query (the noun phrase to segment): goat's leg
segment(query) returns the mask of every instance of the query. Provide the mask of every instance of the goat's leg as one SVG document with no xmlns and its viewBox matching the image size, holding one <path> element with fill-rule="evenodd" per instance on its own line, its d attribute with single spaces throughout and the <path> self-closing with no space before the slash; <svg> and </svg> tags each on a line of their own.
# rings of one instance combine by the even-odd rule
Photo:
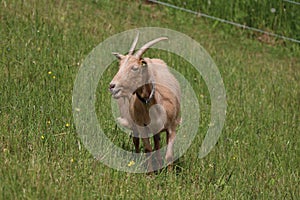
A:
<svg viewBox="0 0 300 200">
<path fill-rule="evenodd" d="M 165 159 L 166 159 L 168 165 L 168 169 L 170 170 L 172 169 L 173 155 L 173 148 L 175 140 L 176 135 L 176 131 L 174 130 L 170 130 L 170 128 L 167 132 L 167 150 Z"/>
<path fill-rule="evenodd" d="M 168 145 L 169 141 L 170 134 L 168 130 L 166 130 L 166 142 Z"/>
<path fill-rule="evenodd" d="M 149 171 L 153 171 L 152 162 L 152 148 L 150 143 L 149 138 L 142 138 L 143 144 L 144 144 L 145 152 L 145 153 L 149 153 L 147 155 L 147 160 L 148 166 L 147 166 Z"/>
<path fill-rule="evenodd" d="M 137 137 L 133 136 L 133 142 L 135 147 L 135 151 L 136 153 L 140 153 L 139 142 L 140 144 L 140 139 Z"/>
<path fill-rule="evenodd" d="M 140 140 L 138 136 L 138 132 L 134 130 L 133 131 L 133 142 L 135 147 L 135 151 L 136 153 L 140 153 L 140 147 L 139 149 Z"/>
<path fill-rule="evenodd" d="M 154 145 L 156 152 L 156 161 L 158 165 L 158 169 L 160 169 L 162 165 L 162 158 L 160 152 L 160 133 L 158 133 L 154 135 Z"/>
</svg>

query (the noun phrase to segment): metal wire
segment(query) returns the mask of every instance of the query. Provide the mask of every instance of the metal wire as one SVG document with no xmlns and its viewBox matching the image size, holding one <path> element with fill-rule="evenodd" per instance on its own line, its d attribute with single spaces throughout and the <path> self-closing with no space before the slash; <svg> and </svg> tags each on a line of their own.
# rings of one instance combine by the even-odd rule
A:
<svg viewBox="0 0 300 200">
<path fill-rule="evenodd" d="M 300 40 L 299 40 L 274 33 L 269 32 L 256 28 L 241 24 L 235 22 L 220 18 L 212 16 L 207 14 L 201 13 L 188 9 L 176 6 L 165 2 L 154 0 L 148 0 L 148 1 L 172 8 L 183 11 L 193 14 L 211 19 L 232 25 L 245 29 L 261 33 L 271 36 L 298 43 L 300 43 Z M 287 1 L 289 0 L 285 0 Z M 299 4 L 300 6 L 300 3 Z"/>
<path fill-rule="evenodd" d="M 297 2 L 289 0 L 283 0 L 283 1 L 297 5 L 300 5 L 300 2 Z"/>
</svg>

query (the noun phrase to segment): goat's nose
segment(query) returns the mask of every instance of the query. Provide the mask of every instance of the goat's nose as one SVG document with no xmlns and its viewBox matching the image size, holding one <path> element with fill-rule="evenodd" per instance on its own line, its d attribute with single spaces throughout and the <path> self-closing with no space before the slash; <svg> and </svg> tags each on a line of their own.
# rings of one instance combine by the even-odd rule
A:
<svg viewBox="0 0 300 200">
<path fill-rule="evenodd" d="M 117 85 L 112 83 L 109 85 L 109 89 L 111 90 L 116 87 L 114 86 Z"/>
</svg>

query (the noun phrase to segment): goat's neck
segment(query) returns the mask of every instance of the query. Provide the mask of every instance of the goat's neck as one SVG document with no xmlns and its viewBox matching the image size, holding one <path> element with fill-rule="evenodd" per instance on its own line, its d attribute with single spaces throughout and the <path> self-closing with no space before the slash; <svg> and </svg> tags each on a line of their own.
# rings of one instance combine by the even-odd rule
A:
<svg viewBox="0 0 300 200">
<path fill-rule="evenodd" d="M 137 89 L 136 92 L 141 97 L 147 99 L 145 98 L 149 98 L 150 95 L 152 90 L 152 86 L 149 82 L 148 84 L 146 84 Z"/>
<path fill-rule="evenodd" d="M 137 89 L 135 92 L 139 100 L 143 102 L 144 104 L 148 104 L 153 99 L 154 93 L 155 88 L 154 83 L 150 83 L 146 84 Z"/>
</svg>

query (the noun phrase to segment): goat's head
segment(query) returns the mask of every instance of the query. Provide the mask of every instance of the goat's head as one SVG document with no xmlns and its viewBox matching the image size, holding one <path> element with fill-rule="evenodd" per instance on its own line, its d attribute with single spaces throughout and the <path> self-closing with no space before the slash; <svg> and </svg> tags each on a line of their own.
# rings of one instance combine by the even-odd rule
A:
<svg viewBox="0 0 300 200">
<path fill-rule="evenodd" d="M 110 91 L 113 97 L 117 99 L 121 97 L 129 97 L 137 88 L 142 86 L 147 83 L 149 83 L 148 63 L 141 57 L 146 51 L 148 49 L 153 45 L 162 40 L 169 39 L 165 37 L 161 37 L 153 40 L 147 43 L 133 55 L 138 40 L 139 34 L 137 34 L 136 38 L 135 38 L 131 47 L 127 55 L 123 55 L 119 53 L 113 53 L 119 60 L 119 70 L 111 82 L 109 86 Z"/>
</svg>

